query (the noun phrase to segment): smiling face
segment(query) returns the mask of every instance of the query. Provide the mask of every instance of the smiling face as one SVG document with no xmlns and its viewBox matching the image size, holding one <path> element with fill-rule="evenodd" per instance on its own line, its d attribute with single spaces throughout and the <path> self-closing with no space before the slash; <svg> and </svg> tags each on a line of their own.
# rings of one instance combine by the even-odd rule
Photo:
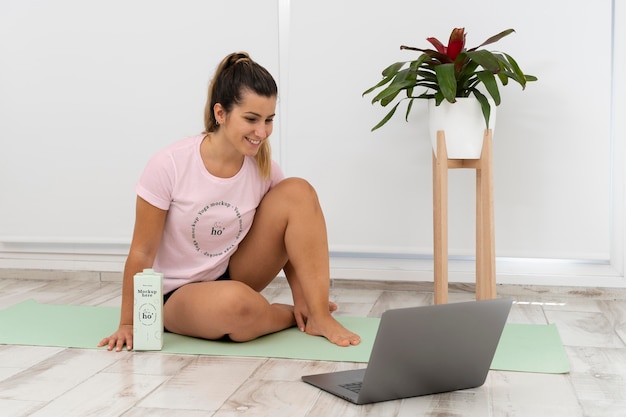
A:
<svg viewBox="0 0 626 417">
<path fill-rule="evenodd" d="M 214 109 L 215 117 L 219 124 L 218 134 L 224 135 L 227 142 L 239 153 L 246 156 L 256 156 L 263 142 L 267 140 L 271 134 L 273 129 L 273 120 L 275 116 L 276 97 L 267 97 L 256 94 L 248 90 L 242 92 L 240 103 L 233 106 L 231 112 L 226 112 L 220 103 L 215 104 Z"/>
</svg>

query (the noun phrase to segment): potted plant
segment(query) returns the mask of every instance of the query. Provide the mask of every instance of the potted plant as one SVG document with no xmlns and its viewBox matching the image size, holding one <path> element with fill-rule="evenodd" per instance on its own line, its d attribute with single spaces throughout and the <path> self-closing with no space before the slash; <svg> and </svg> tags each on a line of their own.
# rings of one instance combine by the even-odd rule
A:
<svg viewBox="0 0 626 417">
<path fill-rule="evenodd" d="M 423 52 L 415 60 L 395 63 L 384 69 L 382 73 L 383 79 L 362 94 L 365 95 L 382 88 L 371 101 L 386 107 L 396 101 L 392 108 L 378 124 L 372 128 L 372 132 L 389 121 L 402 101 L 408 100 L 405 118 L 408 119 L 414 99 L 431 99 L 430 110 L 441 107 L 446 113 L 442 118 L 447 118 L 451 108 L 470 98 L 479 115 L 482 113 L 481 132 L 486 128 L 493 128 L 495 106 L 500 105 L 501 99 L 497 79 L 505 87 L 510 79 L 516 81 L 524 89 L 527 82 L 538 80 L 535 76 L 524 74 L 515 60 L 508 54 L 501 52 L 494 52 L 479 48 L 496 42 L 515 31 L 510 28 L 488 39 L 476 47 L 465 49 L 466 35 L 464 28 L 456 28 L 452 30 L 447 47 L 435 37 L 426 38 L 436 49 L 424 49 L 402 45 L 399 49 Z M 438 126 L 431 125 L 431 137 L 433 131 L 440 130 L 439 122 L 432 122 Z M 414 92 L 416 87 L 425 87 L 425 92 Z M 482 133 L 479 138 L 482 145 Z M 399 96 L 403 91 L 405 96 Z M 448 141 L 448 131 L 445 137 Z"/>
</svg>

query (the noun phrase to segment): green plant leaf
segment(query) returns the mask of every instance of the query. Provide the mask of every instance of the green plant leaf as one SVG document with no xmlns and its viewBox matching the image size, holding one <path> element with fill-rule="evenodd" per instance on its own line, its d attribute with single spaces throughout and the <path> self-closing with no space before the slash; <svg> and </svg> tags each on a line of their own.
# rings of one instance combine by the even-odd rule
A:
<svg viewBox="0 0 626 417">
<path fill-rule="evenodd" d="M 465 86 L 463 87 L 465 87 L 463 92 L 466 93 L 464 96 L 467 97 L 471 91 L 480 81 L 475 73 L 474 75 L 473 73 L 473 77 L 469 79 Z"/>
<path fill-rule="evenodd" d="M 440 90 L 443 95 L 448 101 L 453 102 L 456 95 L 457 84 L 455 76 L 454 64 L 450 63 L 446 64 L 438 65 L 435 69 Z"/>
<path fill-rule="evenodd" d="M 423 99 L 433 99 L 435 98 L 435 94 L 433 93 L 429 93 L 425 92 L 414 98 Z"/>
<path fill-rule="evenodd" d="M 518 75 L 510 71 L 502 71 L 497 75 L 499 75 L 501 79 L 502 77 L 506 77 L 515 81 L 519 84 L 524 88 L 526 81 L 527 81 L 525 77 L 521 79 Z"/>
<path fill-rule="evenodd" d="M 513 78 L 517 81 L 518 79 L 521 81 L 518 81 L 522 86 L 523 90 L 525 88 L 526 82 L 526 77 L 523 73 L 516 61 L 509 55 L 505 53 L 502 55 L 504 55 L 509 63 L 512 70 L 515 75 L 519 78 L 517 78 Z"/>
<path fill-rule="evenodd" d="M 516 31 L 513 29 L 508 29 L 503 31 L 498 34 L 491 37 L 476 47 L 470 49 L 467 51 L 474 51 L 483 46 L 494 43 L 498 41 L 504 37 Z"/>
<path fill-rule="evenodd" d="M 468 59 L 470 58 L 465 58 L 466 60 L 460 72 L 457 73 L 457 95 L 461 95 L 462 92 L 468 90 L 472 82 L 476 79 L 475 74 L 476 70 L 478 66 L 478 63 Z"/>
<path fill-rule="evenodd" d="M 380 102 L 381 106 L 385 107 L 389 104 L 397 97 L 401 90 L 398 90 L 393 93 L 381 99 Z"/>
<path fill-rule="evenodd" d="M 414 99 L 411 99 L 408 104 L 405 116 L 405 121 L 407 121 L 408 123 L 408 118 L 411 111 L 412 106 L 414 101 Z"/>
<path fill-rule="evenodd" d="M 387 84 L 393 80 L 399 82 L 404 79 L 407 79 L 408 75 L 413 73 L 409 68 L 402 70 L 402 67 L 407 63 L 412 61 L 405 61 L 403 62 L 397 62 L 389 66 L 383 70 L 383 79 L 377 83 L 377 84 L 363 92 L 362 95 L 363 96 L 370 93 L 376 89 L 381 87 Z M 374 103 L 382 99 L 382 97 L 376 97 L 371 101 Z M 412 77 L 415 79 L 415 76 Z"/>
<path fill-rule="evenodd" d="M 421 70 L 416 71 L 416 76 L 419 76 L 427 80 L 434 81 L 436 82 L 437 79 L 436 72 L 433 70 L 419 69 Z"/>
<path fill-rule="evenodd" d="M 386 101 L 388 105 L 389 100 L 386 100 L 390 97 L 395 97 L 400 91 L 410 87 L 414 85 L 415 81 L 413 76 L 409 76 L 412 74 L 408 68 L 397 73 L 393 80 L 386 88 L 381 91 L 372 99 L 372 103 L 375 103 L 380 100 L 382 105 Z"/>
<path fill-rule="evenodd" d="M 416 82 L 415 86 L 418 86 L 423 87 L 437 91 L 439 91 L 440 90 L 439 85 L 436 84 L 436 81 L 431 82 L 427 81 L 418 81 L 420 82 Z"/>
<path fill-rule="evenodd" d="M 500 69 L 500 64 L 498 60 L 491 51 L 484 50 L 478 50 L 480 51 L 468 52 L 468 56 L 484 69 L 489 71 L 493 73 L 497 73 Z"/>
<path fill-rule="evenodd" d="M 481 105 L 481 109 L 485 120 L 485 128 L 488 128 L 491 110 L 491 106 L 486 96 L 482 94 L 479 90 L 475 89 L 472 92 Z"/>
<path fill-rule="evenodd" d="M 509 77 L 505 71 L 503 71 L 497 74 L 497 75 L 503 85 L 504 86 L 508 85 Z"/>
<path fill-rule="evenodd" d="M 435 104 L 438 107 L 445 98 L 441 92 L 439 91 L 438 91 L 434 94 Z"/>
<path fill-rule="evenodd" d="M 399 101 L 387 114 L 378 124 L 371 129 L 372 132 L 377 129 L 381 127 L 390 120 L 390 119 L 393 115 L 397 109 L 397 108 L 400 103 Z"/>
<path fill-rule="evenodd" d="M 415 70 L 423 65 L 424 62 L 431 59 L 428 55 L 424 54 L 421 54 L 416 60 L 412 61 L 410 61 L 409 67 L 413 70 Z"/>
<path fill-rule="evenodd" d="M 484 85 L 490 95 L 493 99 L 496 105 L 500 105 L 501 99 L 497 83 L 494 74 L 488 71 L 482 71 L 477 73 L 478 78 Z"/>
<path fill-rule="evenodd" d="M 409 61 L 406 61 L 402 62 L 397 62 L 389 66 L 382 71 L 382 75 L 385 77 L 394 75 L 399 72 L 399 70 Z"/>
<path fill-rule="evenodd" d="M 487 127 L 491 111 L 491 103 L 500 104 L 501 100 L 498 79 L 503 86 L 509 85 L 509 80 L 514 80 L 524 88 L 527 82 L 536 81 L 537 77 L 523 73 L 516 61 L 507 54 L 478 48 L 496 42 L 515 31 L 512 29 L 507 29 L 489 38 L 477 47 L 461 51 L 453 62 L 447 55 L 435 50 L 403 46 L 399 48 L 422 52 L 414 61 L 396 62 L 383 70 L 383 79 L 362 94 L 369 94 L 378 89 L 378 93 L 372 100 L 372 104 L 377 103 L 384 107 L 393 104 L 393 108 L 387 114 L 372 130 L 375 130 L 384 125 L 394 114 L 402 100 L 409 99 L 405 115 L 407 120 L 412 109 L 414 99 L 434 99 L 437 106 L 444 100 L 454 103 L 457 97 L 468 97 L 473 94 L 480 103 Z M 423 87 L 425 91 L 415 91 L 419 87 Z"/>
<path fill-rule="evenodd" d="M 368 89 L 364 92 L 363 91 L 362 96 L 366 96 L 365 95 L 370 93 L 374 90 L 390 82 L 393 78 L 391 75 L 390 77 L 386 77 L 384 78 L 378 83 L 374 86 Z"/>
</svg>

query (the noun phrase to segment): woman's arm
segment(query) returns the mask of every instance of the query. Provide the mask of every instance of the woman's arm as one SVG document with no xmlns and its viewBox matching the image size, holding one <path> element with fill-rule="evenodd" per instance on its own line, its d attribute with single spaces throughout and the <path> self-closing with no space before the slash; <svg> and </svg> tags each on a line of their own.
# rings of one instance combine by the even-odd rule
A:
<svg viewBox="0 0 626 417">
<path fill-rule="evenodd" d="M 167 212 L 152 205 L 137 196 L 135 226 L 129 254 L 125 264 L 122 288 L 122 300 L 120 322 L 118 330 L 110 336 L 105 338 L 99 343 L 99 347 L 107 345 L 109 350 L 121 351 L 125 344 L 128 350 L 132 350 L 133 324 L 134 290 L 133 279 L 135 274 L 146 268 L 151 268 L 161 241 Z"/>
</svg>

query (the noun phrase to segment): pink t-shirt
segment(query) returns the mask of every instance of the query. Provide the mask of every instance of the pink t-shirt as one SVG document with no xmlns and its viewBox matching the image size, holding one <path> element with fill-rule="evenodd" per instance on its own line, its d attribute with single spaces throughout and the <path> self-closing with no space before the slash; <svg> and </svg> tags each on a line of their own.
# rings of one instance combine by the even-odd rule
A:
<svg viewBox="0 0 626 417">
<path fill-rule="evenodd" d="M 157 271 L 164 274 L 164 294 L 169 292 L 187 283 L 215 280 L 226 271 L 229 259 L 249 230 L 257 207 L 266 193 L 285 177 L 277 163 L 273 162 L 271 180 L 261 178 L 255 158 L 246 157 L 240 171 L 231 178 L 215 177 L 207 171 L 201 158 L 200 147 L 204 135 L 198 135 L 177 142 L 156 154 L 148 163 L 136 187 L 138 196 L 158 208 L 168 211 L 161 243 L 153 267 Z"/>
</svg>

